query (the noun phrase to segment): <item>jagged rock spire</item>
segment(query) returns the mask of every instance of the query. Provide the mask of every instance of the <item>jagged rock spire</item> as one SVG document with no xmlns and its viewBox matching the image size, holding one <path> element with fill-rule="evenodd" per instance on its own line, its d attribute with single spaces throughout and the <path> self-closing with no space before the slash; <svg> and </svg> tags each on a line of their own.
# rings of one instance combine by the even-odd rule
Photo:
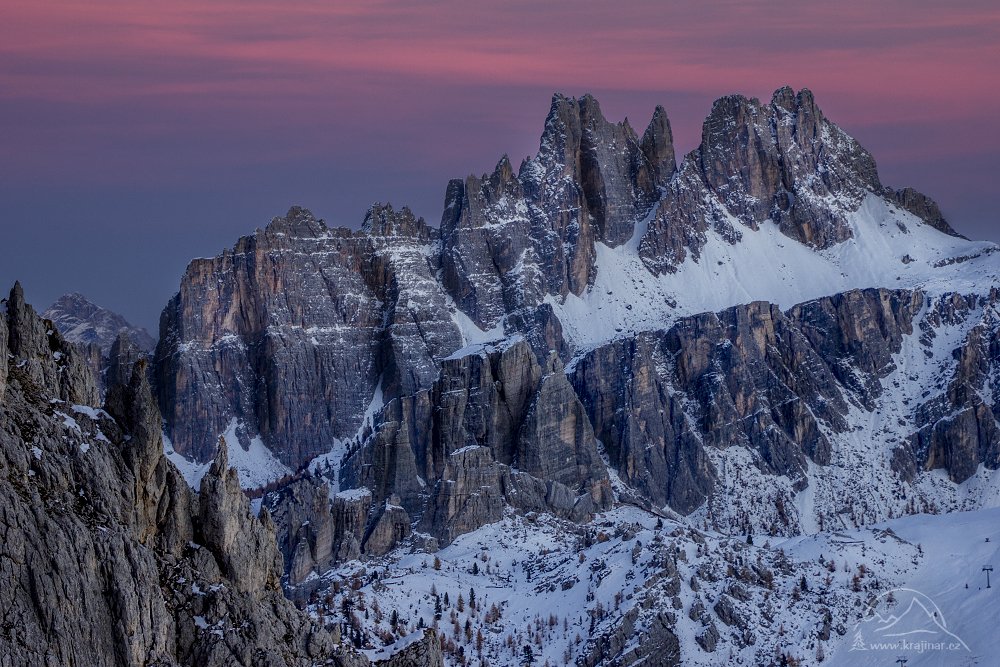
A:
<svg viewBox="0 0 1000 667">
<path fill-rule="evenodd" d="M 238 591 L 258 595 L 267 591 L 279 591 L 282 571 L 282 559 L 277 547 L 275 526 L 264 508 L 259 519 L 249 513 L 249 503 L 241 488 L 236 470 L 228 467 L 228 453 L 226 440 L 220 437 L 216 455 L 210 468 L 201 481 L 199 500 L 201 538 L 219 562 L 225 575 L 232 580 Z"/>
</svg>

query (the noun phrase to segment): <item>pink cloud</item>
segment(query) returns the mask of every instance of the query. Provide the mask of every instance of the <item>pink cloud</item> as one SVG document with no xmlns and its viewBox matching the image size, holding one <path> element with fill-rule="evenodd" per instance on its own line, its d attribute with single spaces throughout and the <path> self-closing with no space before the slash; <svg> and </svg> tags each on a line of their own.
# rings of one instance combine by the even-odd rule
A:
<svg viewBox="0 0 1000 667">
<path fill-rule="evenodd" d="M 970 2 L 961 7 L 911 0 L 876 3 L 854 0 L 835 3 L 771 2 L 675 3 L 655 2 L 506 2 L 487 5 L 453 1 L 352 3 L 182 0 L 138 3 L 124 0 L 66 1 L 6 0 L 0 25 L 0 101 L 35 108 L 77 109 L 81 124 L 76 130 L 24 117 L 15 142 L 40 169 L 57 152 L 113 146 L 103 157 L 110 170 L 129 172 L 133 149 L 155 150 L 157 141 L 219 143 L 217 152 L 188 151 L 219 162 L 252 160 L 261 135 L 276 137 L 268 150 L 284 157 L 360 152 L 389 134 L 395 145 L 409 145 L 427 161 L 449 163 L 462 151 L 471 162 L 495 157 L 474 155 L 478 147 L 451 145 L 448 140 L 463 114 L 480 119 L 479 134 L 488 124 L 510 127 L 530 138 L 537 137 L 545 109 L 543 96 L 531 91 L 601 92 L 610 116 L 617 109 L 631 110 L 635 126 L 645 123 L 653 104 L 638 108 L 635 99 L 665 102 L 684 149 L 693 146 L 710 99 L 733 91 L 765 97 L 781 84 L 812 88 L 829 116 L 848 128 L 876 128 L 891 122 L 931 128 L 936 122 L 949 129 L 927 137 L 925 146 L 894 147 L 897 157 L 920 151 L 1000 151 L 1000 137 L 981 128 L 1000 112 L 1000 10 L 991 2 Z M 669 101 L 681 94 L 704 100 L 697 110 L 672 109 Z M 488 109 L 469 91 L 509 90 L 511 97 L 493 96 Z M 101 123 L 101 114 L 119 121 Z"/>
<path fill-rule="evenodd" d="M 346 72 L 384 73 L 440 81 L 509 85 L 636 90 L 679 89 L 715 93 L 738 89 L 762 92 L 787 81 L 840 94 L 879 95 L 925 104 L 938 113 L 984 104 L 997 107 L 997 94 L 986 82 L 995 82 L 1000 11 L 987 5 L 964 12 L 901 0 L 889 3 L 845 2 L 825 7 L 812 3 L 724 3 L 708 8 L 671 8 L 671 3 L 499 3 L 488 6 L 455 2 L 346 4 L 180 1 L 168 3 L 96 2 L 14 2 L 0 31 L 0 53 L 49 62 L 74 64 L 69 73 L 4 74 L 4 82 L 27 94 L 76 99 L 98 96 L 205 94 L 214 85 L 226 92 L 287 92 L 291 88 L 307 93 L 309 84 Z M 83 84 L 121 80 L 107 62 L 147 66 L 159 77 L 121 87 L 91 87 Z"/>
</svg>

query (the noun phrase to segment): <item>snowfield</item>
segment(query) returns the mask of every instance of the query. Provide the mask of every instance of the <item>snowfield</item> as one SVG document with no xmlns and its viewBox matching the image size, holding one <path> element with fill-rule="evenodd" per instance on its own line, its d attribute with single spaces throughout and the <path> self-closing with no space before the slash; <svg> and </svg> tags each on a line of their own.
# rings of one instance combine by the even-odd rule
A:
<svg viewBox="0 0 1000 667">
<path fill-rule="evenodd" d="M 598 656 L 597 649 L 619 631 L 624 653 L 640 649 L 658 615 L 671 620 L 683 665 L 779 665 L 782 655 L 805 665 L 885 665 L 904 654 L 912 665 L 989 665 L 1000 650 L 1000 637 L 991 621 L 1000 615 L 1000 585 L 986 590 L 983 566 L 997 562 L 1000 543 L 1000 508 L 947 515 L 917 515 L 863 528 L 785 539 L 732 537 L 700 531 L 627 505 L 598 516 L 590 526 L 579 526 L 544 516 L 514 516 L 463 536 L 436 554 L 412 553 L 405 546 L 376 561 L 345 565 L 325 575 L 321 591 L 308 607 L 315 617 L 323 620 L 348 612 L 343 636 L 353 638 L 352 624 L 362 632 L 361 644 L 372 657 L 409 638 L 423 626 L 437 626 L 446 638 L 447 664 L 521 665 L 527 644 L 538 665 L 567 665 Z M 884 648 L 885 638 L 868 632 L 874 609 L 884 618 L 902 615 L 915 595 L 936 605 L 939 624 L 965 644 L 961 649 L 928 649 L 935 641 L 923 617 L 906 616 L 895 629 L 915 646 Z"/>
<path fill-rule="evenodd" d="M 857 210 L 848 214 L 854 238 L 820 252 L 782 234 L 776 224 L 766 220 L 756 232 L 732 217 L 729 222 L 742 233 L 742 239 L 732 245 L 712 229 L 699 259 L 688 257 L 675 273 L 653 276 L 641 261 L 637 250 L 649 220 L 637 225 L 632 240 L 614 249 L 597 242 L 597 277 L 593 286 L 580 297 L 571 294 L 564 300 L 548 296 L 568 338 L 579 355 L 613 339 L 644 331 L 668 328 L 679 317 L 765 300 L 785 308 L 807 301 L 853 289 L 871 287 L 921 289 L 930 294 L 983 292 L 989 285 L 1000 284 L 1000 247 L 993 243 L 972 241 L 945 235 L 907 211 L 895 207 L 882 198 L 870 193 Z"/>
</svg>

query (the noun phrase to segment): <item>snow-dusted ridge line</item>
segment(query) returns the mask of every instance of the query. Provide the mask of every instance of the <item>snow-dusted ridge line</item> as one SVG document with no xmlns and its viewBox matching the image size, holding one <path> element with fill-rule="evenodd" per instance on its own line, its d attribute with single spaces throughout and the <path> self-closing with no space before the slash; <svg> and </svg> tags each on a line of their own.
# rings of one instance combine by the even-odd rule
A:
<svg viewBox="0 0 1000 667">
<path fill-rule="evenodd" d="M 947 292 L 976 293 L 993 284 L 1000 284 L 1000 260 L 996 243 L 970 241 L 941 233 L 912 214 L 893 205 L 881 197 L 871 193 L 849 217 L 853 238 L 825 250 L 816 250 L 784 235 L 773 222 L 765 221 L 756 232 L 732 217 L 729 221 L 741 231 L 743 238 L 732 245 L 713 230 L 706 231 L 708 239 L 698 260 L 688 256 L 675 273 L 653 276 L 646 268 L 637 251 L 644 225 L 639 223 L 631 240 L 615 249 L 597 242 L 597 274 L 593 285 L 580 297 L 570 294 L 564 299 L 549 295 L 545 300 L 553 307 L 571 344 L 579 355 L 612 340 L 645 331 L 667 328 L 680 317 L 763 300 L 784 308 L 848 290 L 867 287 L 918 288 L 933 296 Z M 935 266 L 956 257 L 970 258 L 965 261 Z"/>
</svg>

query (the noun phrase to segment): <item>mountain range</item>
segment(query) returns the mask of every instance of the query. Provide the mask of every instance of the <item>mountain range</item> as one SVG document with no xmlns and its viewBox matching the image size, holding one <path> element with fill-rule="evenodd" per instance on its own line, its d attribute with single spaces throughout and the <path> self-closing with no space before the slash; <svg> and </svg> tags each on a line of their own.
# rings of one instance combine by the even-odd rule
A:
<svg viewBox="0 0 1000 667">
<path fill-rule="evenodd" d="M 5 343 L 16 361 L 0 388 L 38 414 L 27 431 L 12 407 L 0 420 L 11 446 L 46 453 L 16 460 L 29 473 L 54 455 L 80 457 L 73 470 L 98 486 L 79 490 L 85 499 L 126 481 L 139 515 L 102 501 L 124 543 L 158 559 L 163 592 L 175 591 L 163 570 L 250 595 L 218 602 L 256 619 L 263 594 L 292 637 L 280 657 L 253 654 L 251 637 L 223 644 L 245 664 L 294 663 L 304 654 L 348 661 L 332 639 L 314 654 L 298 630 L 319 618 L 373 658 L 398 651 L 393 659 L 508 664 L 535 654 L 566 664 L 705 664 L 759 664 L 796 646 L 763 631 L 761 598 L 799 612 L 781 615 L 813 653 L 835 652 L 855 606 L 906 568 L 829 592 L 833 578 L 771 544 L 862 531 L 862 541 L 883 539 L 870 526 L 914 514 L 982 509 L 997 505 L 1000 431 L 994 408 L 1000 398 L 1000 247 L 957 235 L 929 196 L 881 183 L 873 156 L 823 114 L 809 91 L 781 88 L 766 102 L 732 94 L 713 103 L 698 147 L 677 162 L 668 114 L 658 106 L 644 132 L 605 119 L 595 98 L 554 95 L 536 155 L 514 167 L 505 155 L 490 173 L 449 182 L 439 226 L 387 204 L 374 204 L 358 230 L 333 227 L 297 206 L 215 257 L 192 260 L 161 316 L 158 341 L 77 295 L 62 298 L 38 320 L 15 288 L 8 303 Z M 199 605 L 187 593 L 146 616 L 177 629 L 173 644 L 116 638 L 117 664 L 135 664 L 153 653 L 184 663 L 216 650 L 212 630 L 233 612 L 188 613 Z M 412 577 L 424 567 L 441 572 L 439 549 L 460 589 L 480 580 L 511 591 L 495 609 L 450 601 L 453 632 L 442 617 L 440 595 Z M 112 460 L 92 464 L 58 443 L 70 417 L 57 401 L 91 420 L 80 440 Z M 522 595 L 531 588 L 581 604 L 579 619 L 551 620 Z M 66 516 L 87 540 L 111 521 L 80 499 Z M 72 493 L 72 477 L 40 469 L 29 483 L 35 494 Z M 406 581 L 406 596 L 381 597 L 392 610 L 371 604 L 394 578 Z M 14 511 L 27 534 L 44 524 L 19 504 Z M 44 613 L 29 587 L 15 596 L 22 609 Z M 279 589 L 311 615 L 281 606 Z M 215 566 L 189 551 L 207 545 Z M 246 513 L 241 484 L 261 518 Z M 918 564 L 921 554 L 908 542 L 901 549 Z M 76 576 L 92 584 L 90 561 Z M 825 585 L 827 602 L 810 598 Z M 622 596 L 600 592 L 604 580 Z"/>
</svg>

